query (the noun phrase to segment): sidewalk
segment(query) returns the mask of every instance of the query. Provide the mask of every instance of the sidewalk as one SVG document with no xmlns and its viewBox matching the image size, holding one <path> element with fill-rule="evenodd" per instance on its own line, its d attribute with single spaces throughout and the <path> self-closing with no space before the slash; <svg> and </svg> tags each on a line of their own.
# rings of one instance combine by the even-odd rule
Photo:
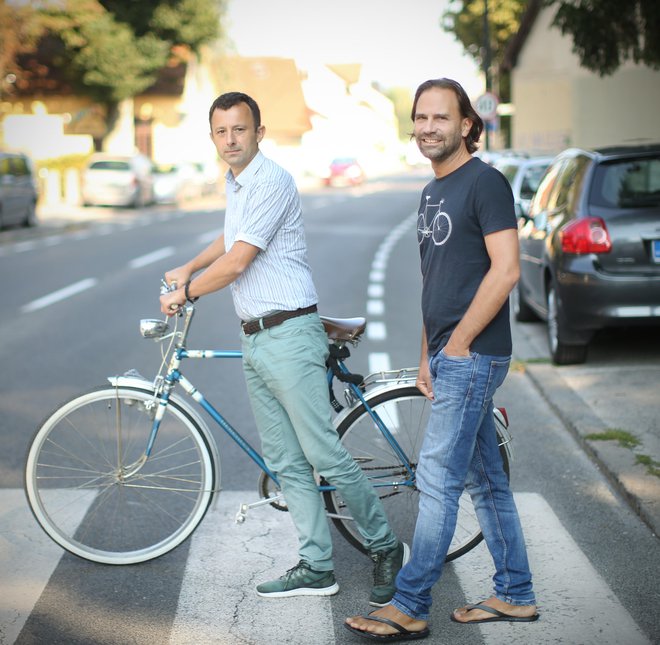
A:
<svg viewBox="0 0 660 645">
<path fill-rule="evenodd" d="M 573 366 L 555 366 L 550 363 L 545 345 L 538 342 L 532 329 L 514 322 L 514 357 L 539 392 L 588 454 L 656 536 L 660 536 L 660 365 L 656 360 L 634 365 L 624 362 L 618 367 L 587 363 Z M 626 439 L 639 441 L 636 445 L 627 444 Z"/>
</svg>

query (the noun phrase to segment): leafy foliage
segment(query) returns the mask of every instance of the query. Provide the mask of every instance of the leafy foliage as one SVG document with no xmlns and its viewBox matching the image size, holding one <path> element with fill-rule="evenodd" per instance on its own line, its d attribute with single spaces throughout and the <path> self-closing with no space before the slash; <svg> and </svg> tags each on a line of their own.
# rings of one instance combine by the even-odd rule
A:
<svg viewBox="0 0 660 645">
<path fill-rule="evenodd" d="M 460 4 L 454 1 L 451 8 L 443 14 L 443 27 L 445 31 L 453 33 L 467 51 L 483 66 L 484 54 L 484 26 L 483 17 L 485 9 L 485 0 L 464 0 Z M 527 0 L 488 0 L 490 46 L 494 63 L 501 62 L 507 42 L 519 29 L 521 17 L 528 4 Z"/>
<path fill-rule="evenodd" d="M 558 9 L 552 24 L 561 29 L 563 34 L 570 34 L 573 39 L 575 53 L 578 55 L 583 66 L 603 76 L 612 74 L 628 59 L 656 69 L 660 68 L 660 2 L 656 0 L 585 0 L 561 1 L 553 0 L 547 4 L 558 4 Z"/>
<path fill-rule="evenodd" d="M 4 79 L 9 74 L 15 74 L 18 70 L 16 62 L 18 55 L 35 47 L 41 30 L 36 23 L 34 9 L 29 5 L 23 5 L 15 7 L 10 6 L 4 1 L 0 0 L 0 79 Z"/>
<path fill-rule="evenodd" d="M 654 0 L 542 0 L 542 5 L 556 9 L 553 24 L 565 34 L 572 37 L 574 50 L 582 66 L 602 76 L 612 74 L 628 59 L 656 69 L 660 68 L 660 1 Z M 443 27 L 445 31 L 452 32 L 468 51 L 482 65 L 484 57 L 484 36 L 483 19 L 485 0 L 454 0 L 443 16 Z M 522 15 L 532 3 L 540 4 L 541 0 L 488 0 L 490 41 L 492 53 L 492 63 L 496 64 L 502 61 L 507 43 L 518 32 Z"/>
<path fill-rule="evenodd" d="M 32 30 L 40 33 L 41 39 L 30 51 L 40 60 L 31 67 L 51 67 L 53 76 L 64 78 L 79 91 L 101 102 L 111 105 L 142 92 L 154 83 L 160 70 L 175 56 L 198 50 L 205 43 L 216 39 L 220 33 L 219 19 L 223 5 L 222 0 L 165 0 L 144 2 L 131 0 L 60 0 L 40 4 L 40 9 L 31 13 Z M 18 9 L 10 9 L 15 15 Z M 25 77 L 29 80 L 29 69 Z"/>
</svg>

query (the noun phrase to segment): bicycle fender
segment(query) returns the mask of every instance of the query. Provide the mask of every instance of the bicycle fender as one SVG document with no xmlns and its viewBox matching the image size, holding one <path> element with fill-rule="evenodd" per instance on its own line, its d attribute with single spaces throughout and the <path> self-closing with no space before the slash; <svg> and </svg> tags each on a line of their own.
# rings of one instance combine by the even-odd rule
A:
<svg viewBox="0 0 660 645">
<path fill-rule="evenodd" d="M 378 386 L 370 390 L 365 394 L 363 394 L 364 401 L 369 404 L 374 398 L 386 392 L 409 388 L 413 384 L 409 383 L 394 383 L 392 384 L 386 384 Z M 334 419 L 333 424 L 337 430 L 345 418 L 362 405 L 362 402 L 359 398 L 351 407 L 345 408 Z"/>
<path fill-rule="evenodd" d="M 183 411 L 197 424 L 205 439 L 212 456 L 214 467 L 214 477 L 217 484 L 213 493 L 212 503 L 217 503 L 217 495 L 221 490 L 219 483 L 221 482 L 220 459 L 216 442 L 207 424 L 195 409 L 184 399 L 175 394 L 171 394 L 169 400 Z M 148 393 L 153 394 L 155 390 L 153 383 L 147 379 L 136 376 L 111 376 L 106 378 L 113 387 L 126 387 L 138 389 Z"/>
<path fill-rule="evenodd" d="M 498 408 L 494 407 L 493 412 L 495 423 L 503 441 L 503 445 L 511 462 L 513 459 L 512 438 L 508 423 L 506 419 Z M 367 393 L 363 395 L 364 401 L 370 405 L 372 400 L 376 397 L 381 395 L 385 392 L 394 391 L 401 389 L 408 389 L 414 383 L 400 383 L 386 384 L 373 388 Z M 351 407 L 345 408 L 334 418 L 333 423 L 335 429 L 338 429 L 345 419 L 356 409 L 362 406 L 362 401 L 358 399 Z"/>
</svg>

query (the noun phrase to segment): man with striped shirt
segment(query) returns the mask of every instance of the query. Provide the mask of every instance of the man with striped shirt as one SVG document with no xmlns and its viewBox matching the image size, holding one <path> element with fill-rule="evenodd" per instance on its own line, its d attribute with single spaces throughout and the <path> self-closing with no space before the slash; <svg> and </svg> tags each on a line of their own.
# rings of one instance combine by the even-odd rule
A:
<svg viewBox="0 0 660 645">
<path fill-rule="evenodd" d="M 224 233 L 191 261 L 165 274 L 166 282 L 183 286 L 161 297 L 161 310 L 169 316 L 186 302 L 230 285 L 236 311 L 240 319 L 244 369 L 248 390 L 267 464 L 277 475 L 299 538 L 299 563 L 279 578 L 256 586 L 260 597 L 337 594 L 330 531 L 313 471 L 337 487 L 357 523 L 375 565 L 370 603 L 378 607 L 388 603 L 394 593 L 394 577 L 408 558 L 408 548 L 392 532 L 382 506 L 370 483 L 342 445 L 333 427 L 325 370 L 329 342 L 317 312 L 317 296 L 307 257 L 300 199 L 292 175 L 258 151 L 265 132 L 257 103 L 244 93 L 232 92 L 217 97 L 210 109 L 211 140 L 229 168 L 226 175 L 227 199 Z"/>
</svg>

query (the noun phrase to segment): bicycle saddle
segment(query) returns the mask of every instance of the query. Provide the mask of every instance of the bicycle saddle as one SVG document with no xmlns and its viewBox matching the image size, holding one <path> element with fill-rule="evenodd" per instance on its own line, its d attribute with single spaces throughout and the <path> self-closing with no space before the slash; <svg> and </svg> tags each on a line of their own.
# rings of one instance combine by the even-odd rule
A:
<svg viewBox="0 0 660 645">
<path fill-rule="evenodd" d="M 326 332 L 330 340 L 338 340 L 343 341 L 356 342 L 365 330 L 366 326 L 366 319 L 362 317 L 350 318 L 345 319 L 320 316 Z"/>
</svg>

